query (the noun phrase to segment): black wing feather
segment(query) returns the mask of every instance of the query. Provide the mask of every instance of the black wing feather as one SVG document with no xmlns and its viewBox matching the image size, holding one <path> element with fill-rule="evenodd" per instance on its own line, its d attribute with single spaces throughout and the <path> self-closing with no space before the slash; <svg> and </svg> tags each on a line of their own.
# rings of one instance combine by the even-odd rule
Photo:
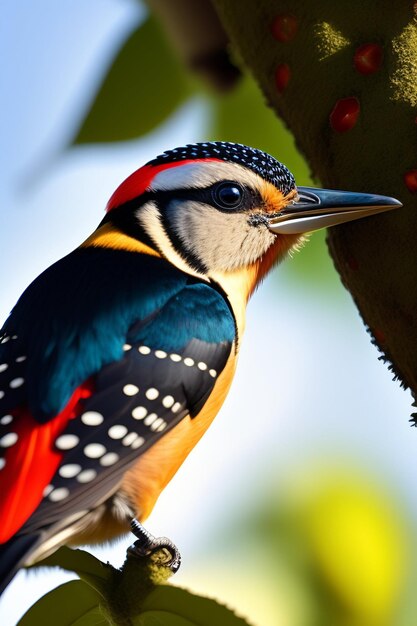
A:
<svg viewBox="0 0 417 626">
<path fill-rule="evenodd" d="M 33 532 L 41 525 L 57 523 L 70 513 L 91 508 L 114 491 L 128 468 L 137 460 L 138 456 L 144 452 L 188 414 L 195 417 L 204 405 L 228 359 L 233 344 L 228 341 L 210 343 L 192 338 L 183 350 L 171 353 L 139 344 L 125 346 L 124 358 L 103 368 L 96 377 L 96 388 L 94 394 L 85 403 L 83 413 L 69 423 L 64 435 L 74 435 L 79 443 L 67 451 L 60 467 L 47 491 L 44 499 L 25 527 L 25 532 Z M 79 472 L 73 476 L 65 476 L 66 468 L 79 466 Z M 101 424 L 89 425 L 88 416 L 95 416 L 97 421 L 102 417 Z M 63 494 L 68 494 L 57 502 L 55 498 Z"/>
</svg>

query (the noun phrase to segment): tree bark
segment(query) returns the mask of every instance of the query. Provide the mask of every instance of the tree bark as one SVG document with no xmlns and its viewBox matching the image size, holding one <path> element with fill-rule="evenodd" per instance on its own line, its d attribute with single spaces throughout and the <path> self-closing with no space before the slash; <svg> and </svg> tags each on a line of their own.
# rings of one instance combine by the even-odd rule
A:
<svg viewBox="0 0 417 626">
<path fill-rule="evenodd" d="M 349 2 L 302 0 L 213 0 L 233 45 L 258 82 L 268 102 L 294 133 L 298 146 L 309 162 L 314 177 L 325 187 L 384 194 L 396 197 L 404 203 L 404 207 L 391 213 L 332 228 L 328 234 L 329 249 L 344 285 L 349 289 L 375 342 L 404 386 L 417 390 L 417 261 L 417 141 L 417 3 L 368 0 Z"/>
</svg>

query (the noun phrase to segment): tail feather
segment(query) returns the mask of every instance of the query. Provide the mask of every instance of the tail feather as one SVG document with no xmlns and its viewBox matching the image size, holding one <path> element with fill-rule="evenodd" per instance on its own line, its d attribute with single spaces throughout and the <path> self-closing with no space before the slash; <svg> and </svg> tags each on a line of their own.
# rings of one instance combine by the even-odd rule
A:
<svg viewBox="0 0 417 626">
<path fill-rule="evenodd" d="M 36 535 L 17 535 L 5 543 L 0 545 L 0 596 L 11 581 L 17 572 L 19 568 L 23 566 L 30 553 L 34 550 L 40 538 Z"/>
</svg>

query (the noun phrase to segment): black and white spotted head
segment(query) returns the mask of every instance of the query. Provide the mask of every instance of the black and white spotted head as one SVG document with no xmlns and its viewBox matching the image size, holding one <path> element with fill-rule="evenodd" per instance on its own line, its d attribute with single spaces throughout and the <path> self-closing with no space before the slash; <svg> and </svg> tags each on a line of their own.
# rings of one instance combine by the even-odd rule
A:
<svg viewBox="0 0 417 626">
<path fill-rule="evenodd" d="M 106 221 L 152 247 L 174 264 L 186 271 L 206 276 L 262 265 L 261 276 L 293 246 L 297 244 L 304 233 L 349 221 L 401 206 L 398 201 L 382 196 L 301 187 L 296 188 L 293 175 L 283 164 L 264 152 L 244 145 L 227 142 L 207 142 L 189 145 L 164 152 L 128 177 L 115 192 L 108 203 Z"/>
<path fill-rule="evenodd" d="M 294 177 L 287 167 L 268 154 L 260 150 L 240 144 L 228 142 L 209 142 L 205 143 L 189 144 L 184 147 L 166 151 L 147 164 L 157 166 L 166 163 L 179 163 L 186 161 L 208 160 L 213 161 L 219 160 L 247 168 L 279 189 L 284 196 L 294 190 L 295 184 Z"/>
<path fill-rule="evenodd" d="M 109 202 L 107 220 L 143 240 L 145 232 L 146 242 L 178 266 L 206 275 L 216 271 L 230 271 L 253 264 L 275 243 L 277 236 L 268 229 L 268 220 L 296 196 L 294 177 L 286 167 L 271 156 L 262 151 L 239 144 L 224 142 L 207 142 L 189 145 L 164 152 L 131 175 L 115 192 Z"/>
</svg>

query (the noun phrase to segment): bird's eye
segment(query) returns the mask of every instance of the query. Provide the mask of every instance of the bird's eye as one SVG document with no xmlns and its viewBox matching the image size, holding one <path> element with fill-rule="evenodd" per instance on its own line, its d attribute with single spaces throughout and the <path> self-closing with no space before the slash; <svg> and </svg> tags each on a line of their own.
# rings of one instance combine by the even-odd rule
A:
<svg viewBox="0 0 417 626">
<path fill-rule="evenodd" d="M 213 200 L 218 207 L 224 209 L 235 209 L 239 207 L 242 202 L 244 196 L 244 192 L 242 188 L 238 183 L 230 182 L 222 182 L 213 189 Z"/>
</svg>

